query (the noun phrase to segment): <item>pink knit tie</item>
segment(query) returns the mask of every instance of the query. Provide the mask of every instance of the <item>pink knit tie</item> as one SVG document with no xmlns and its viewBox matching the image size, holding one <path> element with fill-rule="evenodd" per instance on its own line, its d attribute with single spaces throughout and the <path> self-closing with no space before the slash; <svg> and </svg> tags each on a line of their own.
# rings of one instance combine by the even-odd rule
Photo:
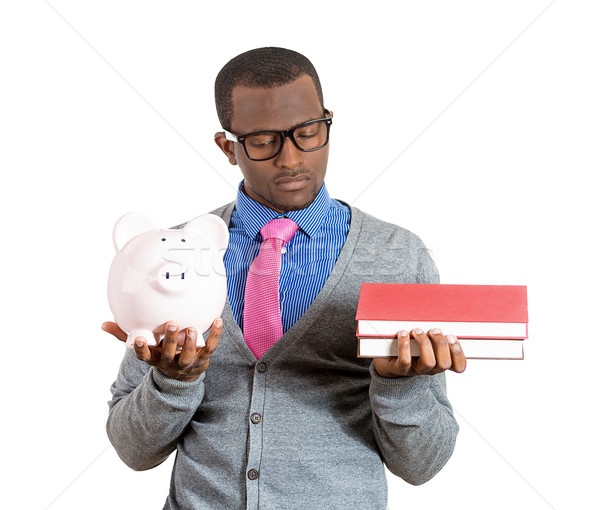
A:
<svg viewBox="0 0 600 510">
<path fill-rule="evenodd" d="M 279 296 L 279 278 L 282 248 L 294 235 L 298 227 L 295 222 L 287 218 L 273 219 L 263 227 L 260 232 L 264 240 L 257 256 L 250 266 L 246 284 L 245 295 L 243 328 L 245 341 L 257 359 L 261 358 L 266 351 L 283 336 Z"/>
</svg>

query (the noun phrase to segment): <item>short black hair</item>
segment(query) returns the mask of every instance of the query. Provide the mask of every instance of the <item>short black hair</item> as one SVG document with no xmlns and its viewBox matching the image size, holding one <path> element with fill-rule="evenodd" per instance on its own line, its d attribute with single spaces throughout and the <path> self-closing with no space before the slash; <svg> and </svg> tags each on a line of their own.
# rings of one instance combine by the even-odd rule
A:
<svg viewBox="0 0 600 510">
<path fill-rule="evenodd" d="M 270 88 L 289 84 L 304 75 L 310 76 L 314 82 L 321 106 L 324 108 L 323 96 L 319 77 L 313 65 L 308 58 L 301 54 L 292 50 L 276 47 L 264 47 L 247 51 L 233 58 L 221 69 L 215 81 L 215 100 L 218 117 L 223 129 L 230 130 L 233 111 L 232 93 L 235 86 L 240 85 L 250 87 L 263 87 Z"/>
</svg>

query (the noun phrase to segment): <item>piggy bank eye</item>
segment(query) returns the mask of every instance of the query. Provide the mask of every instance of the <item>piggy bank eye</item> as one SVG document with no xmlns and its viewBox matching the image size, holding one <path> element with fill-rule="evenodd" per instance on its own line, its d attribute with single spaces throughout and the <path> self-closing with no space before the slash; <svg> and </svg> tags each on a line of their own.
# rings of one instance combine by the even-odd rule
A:
<svg viewBox="0 0 600 510">
<path fill-rule="evenodd" d="M 161 241 L 164 241 L 162 242 L 166 241 L 166 238 L 162 238 Z"/>
<path fill-rule="evenodd" d="M 182 237 L 181 242 L 186 242 L 186 239 L 183 239 Z"/>
</svg>

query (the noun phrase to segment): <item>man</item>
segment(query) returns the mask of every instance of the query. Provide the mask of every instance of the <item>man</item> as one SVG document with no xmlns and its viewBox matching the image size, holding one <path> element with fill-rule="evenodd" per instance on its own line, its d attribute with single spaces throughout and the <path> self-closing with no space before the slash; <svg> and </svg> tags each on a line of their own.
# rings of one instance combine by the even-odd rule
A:
<svg viewBox="0 0 600 510">
<path fill-rule="evenodd" d="M 413 484 L 425 483 L 440 470 L 452 453 L 458 428 L 445 392 L 444 370 L 464 371 L 466 364 L 459 342 L 438 330 L 399 332 L 400 357 L 371 360 L 356 359 L 355 312 L 361 282 L 438 283 L 437 270 L 422 242 L 408 231 L 381 221 L 330 197 L 324 184 L 333 114 L 325 109 L 320 83 L 312 64 L 303 55 L 279 48 L 262 48 L 239 55 L 222 68 L 215 85 L 217 108 L 223 129 L 214 139 L 232 165 L 239 165 L 243 178 L 236 201 L 216 211 L 230 226 L 230 243 L 225 256 L 229 300 L 221 318 L 214 321 L 204 349 L 195 349 L 195 331 L 188 329 L 179 352 L 177 324 L 168 322 L 161 347 L 149 347 L 142 337 L 136 339 L 134 351 L 127 351 L 114 385 L 107 428 L 109 436 L 121 458 L 133 469 L 149 469 L 177 452 L 166 509 L 360 509 L 385 509 L 387 490 L 383 461 L 393 473 Z M 253 262 L 258 259 L 266 227 L 274 219 L 293 226 L 280 255 L 278 320 L 281 332 L 272 345 L 257 347 L 251 334 L 260 285 L 255 288 Z M 420 344 L 421 356 L 412 360 L 408 345 L 411 336 Z M 123 341 L 125 334 L 113 323 L 105 323 L 102 327 Z"/>
</svg>

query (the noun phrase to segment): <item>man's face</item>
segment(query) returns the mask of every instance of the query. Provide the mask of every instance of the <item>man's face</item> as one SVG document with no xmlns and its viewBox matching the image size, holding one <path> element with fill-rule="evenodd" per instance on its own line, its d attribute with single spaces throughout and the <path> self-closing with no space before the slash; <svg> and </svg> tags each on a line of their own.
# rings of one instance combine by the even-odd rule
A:
<svg viewBox="0 0 600 510">
<path fill-rule="evenodd" d="M 304 152 L 299 150 L 287 136 L 280 153 L 274 158 L 264 161 L 253 161 L 248 158 L 241 144 L 224 140 L 217 133 L 216 142 L 229 157 L 230 162 L 238 164 L 244 177 L 244 191 L 252 199 L 278 212 L 284 212 L 306 208 L 313 202 L 324 181 L 329 151 L 327 146 L 314 152 Z M 304 122 L 325 117 L 312 79 L 305 75 L 290 84 L 272 88 L 251 88 L 237 85 L 233 90 L 233 116 L 231 124 L 231 132 L 238 135 L 267 130 L 285 130 Z"/>
</svg>

